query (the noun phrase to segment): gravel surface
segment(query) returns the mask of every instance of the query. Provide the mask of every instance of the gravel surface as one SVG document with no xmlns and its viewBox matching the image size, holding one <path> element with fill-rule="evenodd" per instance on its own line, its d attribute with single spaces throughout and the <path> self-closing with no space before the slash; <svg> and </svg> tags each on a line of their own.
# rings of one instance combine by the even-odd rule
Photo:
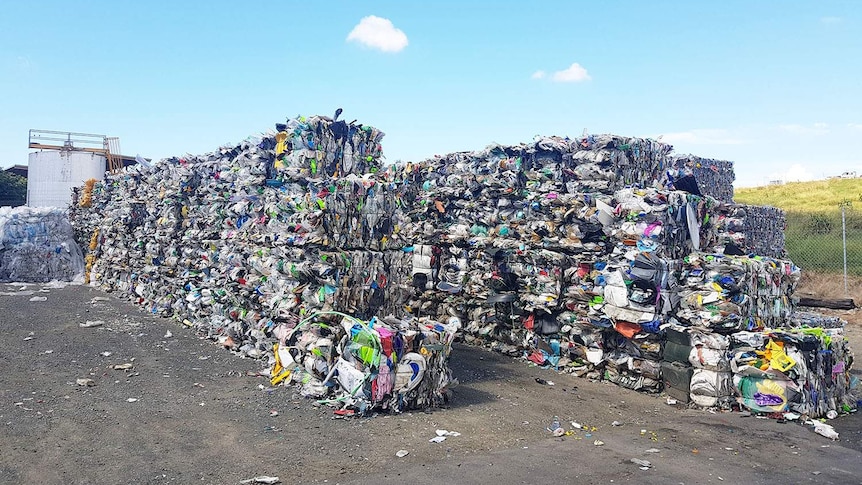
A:
<svg viewBox="0 0 862 485">
<path fill-rule="evenodd" d="M 172 320 L 149 316 L 133 304 L 87 286 L 0 284 L 0 483 L 114 484 L 129 483 L 199 483 L 232 484 L 258 476 L 278 476 L 283 483 L 485 483 L 489 484 L 530 483 L 764 483 L 862 484 L 862 412 L 831 421 L 840 434 L 839 441 L 829 441 L 803 425 L 667 405 L 663 397 L 637 393 L 612 385 L 561 375 L 485 350 L 457 345 L 451 363 L 461 384 L 454 389 L 454 402 L 445 410 L 336 420 L 328 407 L 317 407 L 288 387 L 271 388 L 259 361 L 242 359 Z M 848 334 L 854 349 L 862 348 L 862 325 L 854 312 L 838 315 L 851 321 Z M 546 429 L 555 415 L 572 434 L 556 438 Z M 438 428 L 462 433 L 439 443 L 429 443 Z M 536 377 L 554 381 L 554 386 L 537 384 Z M 589 429 L 572 429 L 572 420 Z"/>
</svg>

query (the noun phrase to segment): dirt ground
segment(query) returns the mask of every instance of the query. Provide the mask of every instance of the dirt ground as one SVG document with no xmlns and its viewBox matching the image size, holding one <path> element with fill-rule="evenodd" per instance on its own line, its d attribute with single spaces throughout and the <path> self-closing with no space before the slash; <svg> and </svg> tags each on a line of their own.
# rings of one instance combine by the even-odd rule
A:
<svg viewBox="0 0 862 485">
<path fill-rule="evenodd" d="M 278 476 L 283 483 L 396 484 L 469 483 L 492 484 L 540 483 L 617 484 L 781 483 L 862 484 L 862 412 L 832 420 L 841 438 L 835 442 L 815 434 L 810 426 L 667 405 L 663 397 L 637 393 L 609 384 L 558 374 L 488 351 L 458 345 L 450 362 L 461 384 L 454 391 L 454 401 L 449 409 L 356 419 L 335 419 L 328 407 L 317 407 L 288 387 L 271 388 L 259 362 L 237 357 L 172 320 L 153 317 L 132 304 L 88 286 L 0 285 L 0 483 L 97 484 L 201 483 L 232 484 L 258 476 Z M 837 312 L 847 320 L 852 347 L 862 349 L 862 318 L 854 312 Z M 546 429 L 555 415 L 570 429 L 573 420 L 589 428 L 557 439 Z M 438 428 L 462 433 L 439 443 L 429 443 Z M 651 467 L 644 470 L 631 459 L 649 460 Z M 537 384 L 536 376 L 555 381 L 555 386 Z M 80 324 L 100 320 L 102 325 L 83 329 Z M 77 379 L 92 379 L 92 386 L 76 384 Z M 399 449 L 410 453 L 396 458 Z M 128 363 L 130 369 L 113 368 Z"/>
</svg>

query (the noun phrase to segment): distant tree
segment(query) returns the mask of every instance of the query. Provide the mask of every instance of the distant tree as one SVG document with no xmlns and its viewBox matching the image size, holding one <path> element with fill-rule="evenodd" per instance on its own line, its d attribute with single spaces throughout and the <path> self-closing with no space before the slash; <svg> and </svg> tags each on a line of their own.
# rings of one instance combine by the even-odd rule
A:
<svg viewBox="0 0 862 485">
<path fill-rule="evenodd" d="M 20 176 L 4 170 L 0 170 L 0 204 L 21 205 L 26 202 L 27 186 L 27 179 Z"/>
</svg>

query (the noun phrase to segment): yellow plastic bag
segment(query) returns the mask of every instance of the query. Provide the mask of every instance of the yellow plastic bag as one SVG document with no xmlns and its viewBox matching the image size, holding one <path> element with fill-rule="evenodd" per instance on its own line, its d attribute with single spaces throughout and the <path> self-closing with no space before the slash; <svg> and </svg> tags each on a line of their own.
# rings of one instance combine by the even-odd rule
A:
<svg viewBox="0 0 862 485">
<path fill-rule="evenodd" d="M 782 372 L 786 372 L 797 364 L 795 360 L 788 356 L 784 350 L 783 343 L 770 340 L 767 345 L 767 352 L 771 367 Z"/>
<path fill-rule="evenodd" d="M 275 386 L 286 379 L 291 375 L 291 370 L 286 368 L 283 366 L 279 352 L 279 344 L 276 342 L 273 346 L 273 351 L 275 359 L 275 364 L 271 372 L 271 385 Z"/>
<path fill-rule="evenodd" d="M 287 132 L 280 132 L 276 134 L 276 157 L 280 156 L 280 155 L 286 151 L 286 146 Z"/>
</svg>

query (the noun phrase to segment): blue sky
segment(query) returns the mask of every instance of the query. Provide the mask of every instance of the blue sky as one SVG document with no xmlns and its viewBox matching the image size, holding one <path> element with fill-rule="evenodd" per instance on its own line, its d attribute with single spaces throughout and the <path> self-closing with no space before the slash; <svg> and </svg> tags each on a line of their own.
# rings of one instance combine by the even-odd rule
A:
<svg viewBox="0 0 862 485">
<path fill-rule="evenodd" d="M 487 144 L 529 141 L 536 135 L 579 135 L 584 131 L 658 138 L 674 145 L 676 152 L 736 161 L 737 186 L 761 185 L 774 179 L 811 180 L 854 170 L 862 174 L 862 68 L 862 2 L 854 1 L 543 1 L 474 1 L 182 2 L 154 1 L 24 2 L 0 0 L 0 167 L 27 163 L 29 128 L 97 133 L 120 137 L 123 153 L 154 158 L 203 152 L 269 130 L 278 122 L 295 115 L 330 114 L 340 106 L 347 117 L 385 130 L 384 151 L 388 159 L 419 160 L 437 153 L 484 148 Z"/>
</svg>

